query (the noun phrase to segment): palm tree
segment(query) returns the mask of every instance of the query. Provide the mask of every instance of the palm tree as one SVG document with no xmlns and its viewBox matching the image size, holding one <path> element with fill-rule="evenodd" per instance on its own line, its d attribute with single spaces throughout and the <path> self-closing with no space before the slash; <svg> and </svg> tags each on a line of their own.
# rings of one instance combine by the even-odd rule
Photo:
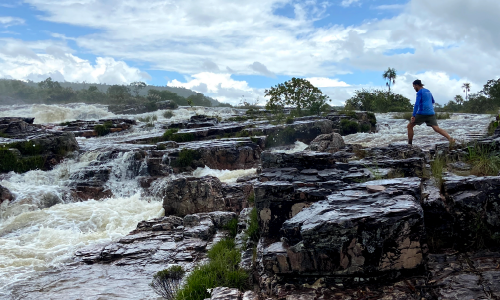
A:
<svg viewBox="0 0 500 300">
<path fill-rule="evenodd" d="M 468 98 L 468 94 L 470 91 L 470 83 L 464 83 L 462 86 L 463 90 L 466 95 L 465 99 L 467 102 Z"/>
<path fill-rule="evenodd" d="M 385 85 L 389 88 L 389 92 L 390 94 L 391 82 L 393 86 L 394 84 L 397 76 L 396 71 L 394 68 L 390 68 L 390 66 L 383 74 L 383 78 L 387 81 Z"/>
</svg>

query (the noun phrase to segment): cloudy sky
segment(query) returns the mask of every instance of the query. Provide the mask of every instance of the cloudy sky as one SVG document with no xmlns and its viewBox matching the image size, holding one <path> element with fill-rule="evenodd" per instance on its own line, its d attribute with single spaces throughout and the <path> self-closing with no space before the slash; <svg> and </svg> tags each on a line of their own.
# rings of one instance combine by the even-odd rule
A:
<svg viewBox="0 0 500 300">
<path fill-rule="evenodd" d="M 443 104 L 462 92 L 460 86 L 465 82 L 471 82 L 473 92 L 480 90 L 486 81 L 500 77 L 500 0 L 303 0 L 146 0 L 0 0 L 0 78 L 42 80 L 49 76 L 58 81 L 98 82 L 112 84 L 125 84 L 140 80 L 153 85 L 183 86 L 236 105 L 242 97 L 251 101 L 259 98 L 262 104 L 265 89 L 296 76 L 306 78 L 331 97 L 333 104 L 340 105 L 359 88 L 386 88 L 381 73 L 391 66 L 399 72 L 394 90 L 413 100 L 415 94 L 411 87 L 413 79 L 421 79 L 433 93 L 437 102 Z"/>
</svg>

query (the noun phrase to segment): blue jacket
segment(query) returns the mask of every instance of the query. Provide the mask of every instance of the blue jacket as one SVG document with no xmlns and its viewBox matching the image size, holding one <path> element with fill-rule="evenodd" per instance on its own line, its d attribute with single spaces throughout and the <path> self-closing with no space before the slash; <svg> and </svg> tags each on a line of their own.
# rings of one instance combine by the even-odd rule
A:
<svg viewBox="0 0 500 300">
<path fill-rule="evenodd" d="M 416 114 L 423 115 L 434 115 L 435 113 L 433 108 L 433 104 L 435 103 L 434 99 L 431 93 L 428 89 L 422 88 L 417 92 L 416 101 L 414 106 L 413 115 L 414 117 Z"/>
</svg>

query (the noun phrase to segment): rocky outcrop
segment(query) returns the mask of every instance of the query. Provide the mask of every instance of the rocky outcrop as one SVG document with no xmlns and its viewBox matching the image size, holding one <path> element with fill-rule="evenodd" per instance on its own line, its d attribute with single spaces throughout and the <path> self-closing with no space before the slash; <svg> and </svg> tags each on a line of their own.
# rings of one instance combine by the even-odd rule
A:
<svg viewBox="0 0 500 300">
<path fill-rule="evenodd" d="M 324 152 L 334 153 L 345 147 L 344 141 L 341 135 L 337 133 L 332 133 L 330 134 L 323 134 L 318 136 L 313 140 L 309 146 L 309 149 L 313 151 Z"/>
<path fill-rule="evenodd" d="M 184 144 L 178 148 L 167 149 L 168 159 L 175 173 L 187 170 L 188 171 L 192 170 L 198 167 L 207 167 L 220 170 L 230 170 L 256 168 L 260 163 L 260 155 L 262 151 L 261 145 L 263 140 L 257 138 L 250 138 L 232 138 L 209 141 L 193 142 Z"/>
<path fill-rule="evenodd" d="M 0 204 L 4 201 L 8 200 L 10 201 L 14 199 L 14 197 L 10 191 L 6 188 L 1 185 L 0 186 Z"/>
<path fill-rule="evenodd" d="M 133 265 L 138 263 L 157 264 L 162 264 L 166 261 L 183 266 L 188 270 L 192 268 L 191 262 L 198 261 L 204 258 L 207 249 L 212 243 L 217 234 L 222 236 L 226 233 L 221 230 L 231 219 L 235 218 L 237 214 L 226 212 L 215 212 L 208 214 L 187 215 L 183 218 L 170 216 L 139 222 L 136 229 L 118 241 L 118 242 L 84 248 L 76 252 L 76 257 L 86 264 L 99 263 L 112 263 L 116 265 Z"/>
<path fill-rule="evenodd" d="M 166 215 L 184 216 L 188 214 L 199 213 L 204 213 L 216 211 L 227 211 L 238 212 L 247 206 L 248 195 L 250 192 L 250 187 L 243 184 L 227 185 L 223 185 L 218 178 L 209 176 L 199 178 L 195 177 L 183 177 L 175 178 L 167 183 L 157 194 L 163 198 L 163 205 Z"/>
<path fill-rule="evenodd" d="M 266 284 L 266 278 L 271 278 L 275 275 L 295 278 L 306 277 L 318 278 L 326 275 L 332 282 L 353 283 L 357 281 L 373 281 L 398 277 L 405 273 L 421 269 L 424 264 L 424 257 L 426 250 L 423 211 L 419 203 L 420 181 L 416 178 L 407 178 L 372 182 L 354 185 L 327 196 L 326 200 L 300 205 L 280 227 L 279 232 L 269 229 L 269 234 L 261 240 L 259 248 L 262 284 Z M 260 208 L 259 219 L 264 228 L 268 228 L 274 218 L 270 216 L 281 214 Z M 374 193 L 367 192 L 367 185 L 378 185 L 386 187 L 382 192 Z M 280 226 L 274 223 L 272 227 Z"/>
<path fill-rule="evenodd" d="M 73 132 L 75 136 L 88 138 L 111 133 L 119 132 L 130 129 L 134 125 L 136 125 L 136 121 L 131 119 L 126 119 L 116 118 L 114 119 L 103 119 L 96 121 L 85 121 L 79 120 L 68 122 L 61 123 L 60 126 L 63 126 L 61 130 Z"/>
</svg>

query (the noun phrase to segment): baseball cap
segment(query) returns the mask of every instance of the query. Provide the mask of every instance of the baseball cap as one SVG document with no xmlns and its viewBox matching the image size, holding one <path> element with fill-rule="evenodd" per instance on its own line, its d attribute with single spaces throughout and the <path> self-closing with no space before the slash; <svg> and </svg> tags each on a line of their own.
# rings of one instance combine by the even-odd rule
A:
<svg viewBox="0 0 500 300">
<path fill-rule="evenodd" d="M 424 86 L 424 84 L 422 84 L 421 80 L 417 79 L 418 80 L 413 81 L 413 85 L 415 85 Z"/>
</svg>

